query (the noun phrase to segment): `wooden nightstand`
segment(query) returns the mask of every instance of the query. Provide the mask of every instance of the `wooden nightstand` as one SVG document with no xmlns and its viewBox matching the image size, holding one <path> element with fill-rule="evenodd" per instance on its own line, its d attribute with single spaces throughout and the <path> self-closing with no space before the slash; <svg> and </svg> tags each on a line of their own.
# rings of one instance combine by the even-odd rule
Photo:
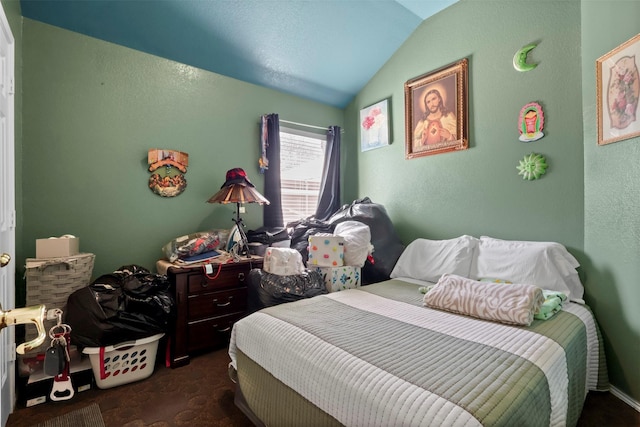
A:
<svg viewBox="0 0 640 427">
<path fill-rule="evenodd" d="M 169 359 L 172 368 L 189 364 L 191 354 L 203 350 L 219 348 L 228 345 L 231 329 L 235 322 L 247 314 L 247 279 L 249 271 L 253 268 L 262 268 L 263 258 L 255 256 L 249 259 L 243 257 L 239 262 L 219 263 L 212 263 L 212 272 L 207 274 L 202 266 L 179 267 L 172 264 L 165 270 L 176 300 L 176 317 L 175 326 L 170 336 Z M 158 271 L 162 268 L 159 260 Z"/>
</svg>

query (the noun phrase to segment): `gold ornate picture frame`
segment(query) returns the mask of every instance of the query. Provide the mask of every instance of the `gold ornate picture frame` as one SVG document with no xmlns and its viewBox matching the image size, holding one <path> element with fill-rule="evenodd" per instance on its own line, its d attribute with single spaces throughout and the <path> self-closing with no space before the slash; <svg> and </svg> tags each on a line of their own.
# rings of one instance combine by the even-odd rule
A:
<svg viewBox="0 0 640 427">
<path fill-rule="evenodd" d="M 404 84 L 405 104 L 405 128 L 406 134 L 405 149 L 406 159 L 409 159 L 452 151 L 468 149 L 468 60 L 465 58 L 456 62 L 408 81 Z"/>
<path fill-rule="evenodd" d="M 638 66 L 640 59 L 640 33 L 596 60 L 597 112 L 597 145 L 604 145 L 630 138 L 640 136 L 640 120 L 638 108 L 640 93 L 640 79 Z"/>
</svg>

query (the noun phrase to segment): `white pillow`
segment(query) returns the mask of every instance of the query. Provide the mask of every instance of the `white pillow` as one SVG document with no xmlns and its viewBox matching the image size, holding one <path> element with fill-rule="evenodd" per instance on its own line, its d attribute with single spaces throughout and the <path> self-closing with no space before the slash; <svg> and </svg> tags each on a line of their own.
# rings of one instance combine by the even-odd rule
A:
<svg viewBox="0 0 640 427">
<path fill-rule="evenodd" d="M 391 278 L 405 277 L 432 282 L 437 282 L 443 274 L 449 273 L 465 277 L 469 277 L 474 251 L 478 243 L 478 238 L 466 235 L 447 240 L 431 240 L 419 238 L 410 243 L 401 254 L 390 275 Z"/>
<path fill-rule="evenodd" d="M 487 278 L 508 280 L 517 283 L 524 283 L 534 285 L 546 289 L 564 293 L 571 300 L 583 303 L 584 289 L 576 270 L 579 265 L 578 261 L 572 256 L 562 244 L 554 242 L 548 242 L 501 240 L 485 236 L 481 236 L 469 277 L 473 279 L 480 279 Z"/>
</svg>

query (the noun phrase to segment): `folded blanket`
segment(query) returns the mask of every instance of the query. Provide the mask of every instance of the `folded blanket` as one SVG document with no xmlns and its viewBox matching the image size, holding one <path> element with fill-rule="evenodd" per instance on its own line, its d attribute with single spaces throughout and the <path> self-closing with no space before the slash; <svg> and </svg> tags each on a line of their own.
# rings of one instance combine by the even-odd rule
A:
<svg viewBox="0 0 640 427">
<path fill-rule="evenodd" d="M 563 302 L 567 300 L 567 295 L 561 292 L 551 290 L 547 290 L 543 289 L 542 291 L 545 298 L 555 298 L 553 297 L 560 299 L 562 303 Z"/>
<path fill-rule="evenodd" d="M 542 290 L 545 300 L 537 311 L 534 315 L 535 319 L 543 320 L 547 320 L 553 316 L 562 309 L 563 302 L 567 299 L 566 295 L 560 292 L 553 291 L 547 290 Z"/>
<path fill-rule="evenodd" d="M 425 306 L 474 317 L 508 324 L 523 325 L 529 326 L 532 322 L 536 313 L 545 299 L 541 289 L 535 286 L 526 284 L 511 284 L 507 286 L 497 286 L 493 283 L 481 282 L 450 274 L 444 274 L 435 286 L 426 293 L 423 300 Z"/>
</svg>

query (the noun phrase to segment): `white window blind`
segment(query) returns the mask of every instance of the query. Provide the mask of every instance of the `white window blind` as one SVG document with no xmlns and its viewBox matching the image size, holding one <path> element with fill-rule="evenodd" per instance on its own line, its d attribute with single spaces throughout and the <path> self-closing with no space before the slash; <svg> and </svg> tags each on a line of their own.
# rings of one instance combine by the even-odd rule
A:
<svg viewBox="0 0 640 427">
<path fill-rule="evenodd" d="M 325 150 L 326 136 L 280 127 L 281 159 L 281 187 L 283 218 L 285 224 L 314 215 L 317 207 L 321 181 Z"/>
</svg>

